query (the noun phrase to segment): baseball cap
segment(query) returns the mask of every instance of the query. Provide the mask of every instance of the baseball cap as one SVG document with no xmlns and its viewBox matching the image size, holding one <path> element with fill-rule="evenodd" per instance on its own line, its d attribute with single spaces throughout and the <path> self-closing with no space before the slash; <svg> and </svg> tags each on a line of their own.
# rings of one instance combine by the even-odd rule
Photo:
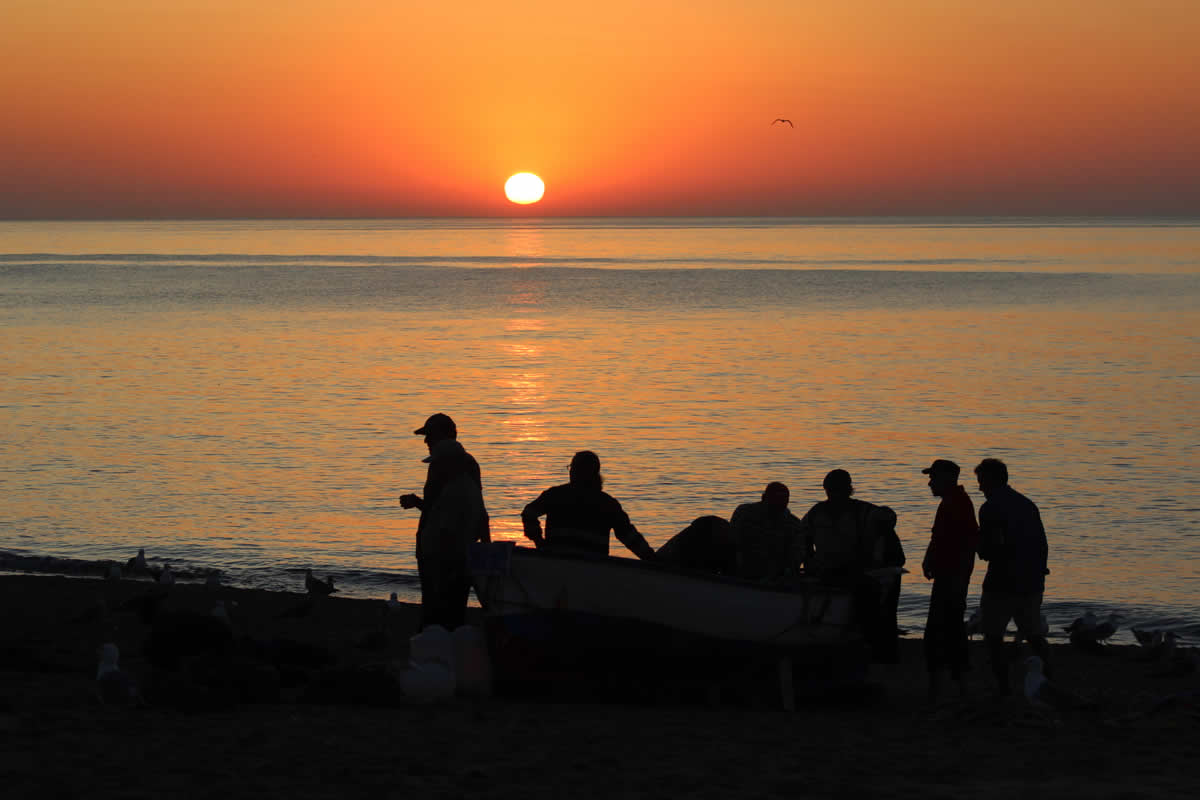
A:
<svg viewBox="0 0 1200 800">
<path fill-rule="evenodd" d="M 435 413 L 426 420 L 423 426 L 414 431 L 414 435 L 427 435 L 430 433 L 438 432 L 455 438 L 457 434 L 456 424 L 448 415 L 441 413 Z"/>
<path fill-rule="evenodd" d="M 931 474 L 935 472 L 949 472 L 956 476 L 960 474 L 960 468 L 955 462 L 945 459 L 935 459 L 929 468 L 921 470 L 923 474 Z"/>
</svg>

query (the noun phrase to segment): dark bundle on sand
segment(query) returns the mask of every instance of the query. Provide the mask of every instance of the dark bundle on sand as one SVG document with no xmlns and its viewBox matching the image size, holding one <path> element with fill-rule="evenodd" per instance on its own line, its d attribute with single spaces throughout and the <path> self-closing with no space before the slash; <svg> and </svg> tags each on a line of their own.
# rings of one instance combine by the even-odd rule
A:
<svg viewBox="0 0 1200 800">
<path fill-rule="evenodd" d="M 397 689 L 395 677 L 408 661 L 407 642 L 418 621 L 412 605 L 382 613 L 383 602 L 322 597 L 308 617 L 279 618 L 304 596 L 232 589 L 177 583 L 160 599 L 146 582 L 6 576 L 0 584 L 0 770 L 5 798 L 47 797 L 328 796 L 558 798 L 580 790 L 597 797 L 668 797 L 885 796 L 917 799 L 951 795 L 978 798 L 1096 796 L 1192 797 L 1200 772 L 1192 743 L 1200 730 L 1195 676 L 1151 678 L 1158 665 L 1136 659 L 1138 648 L 1108 645 L 1102 658 L 1063 645 L 1051 648 L 1055 681 L 1077 695 L 1102 700 L 1100 712 L 1034 709 L 1019 693 L 1005 702 L 991 702 L 984 649 L 974 646 L 971 697 L 930 708 L 925 702 L 925 678 L 918 640 L 901 640 L 899 665 L 873 666 L 868 698 L 799 697 L 795 713 L 783 713 L 769 695 L 777 676 L 747 674 L 744 697 L 724 692 L 714 705 L 702 685 L 672 687 L 669 674 L 608 686 L 596 697 L 565 689 L 522 700 L 505 697 L 414 706 Z M 102 703 L 97 692 L 97 648 L 108 640 L 120 647 L 120 665 L 146 694 L 144 705 Z M 355 646 L 387 625 L 383 650 Z M 229 613 L 229 624 L 213 613 L 219 599 Z M 1021 663 L 1012 666 L 1019 687 Z"/>
</svg>

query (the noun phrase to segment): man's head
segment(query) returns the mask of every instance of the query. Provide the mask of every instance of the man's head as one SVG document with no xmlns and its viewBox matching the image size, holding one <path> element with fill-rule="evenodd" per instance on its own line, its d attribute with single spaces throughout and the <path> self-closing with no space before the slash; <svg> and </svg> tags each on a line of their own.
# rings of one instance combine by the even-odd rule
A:
<svg viewBox="0 0 1200 800">
<path fill-rule="evenodd" d="M 951 490 L 958 485 L 960 470 L 959 466 L 954 462 L 946 459 L 936 459 L 931 466 L 921 471 L 929 476 L 928 486 L 934 496 L 944 496 Z"/>
<path fill-rule="evenodd" d="M 845 500 L 850 498 L 854 491 L 850 474 L 844 469 L 836 469 L 829 472 L 823 480 L 823 487 L 829 500 Z"/>
<path fill-rule="evenodd" d="M 770 482 L 765 488 L 762 494 L 762 500 L 767 506 L 768 510 L 774 513 L 779 513 L 786 510 L 790 499 L 790 492 L 787 486 L 780 482 Z"/>
<path fill-rule="evenodd" d="M 427 419 L 424 425 L 414 431 L 414 435 L 423 435 L 426 445 L 431 449 L 439 442 L 446 439 L 456 439 L 457 435 L 456 423 L 447 415 L 442 413 L 435 413 Z"/>
<path fill-rule="evenodd" d="M 569 482 L 574 485 L 587 487 L 602 488 L 603 482 L 599 457 L 594 452 L 585 450 L 576 452 L 572 459 L 569 469 Z"/>
<path fill-rule="evenodd" d="M 1008 473 L 1006 465 L 1001 460 L 993 458 L 985 458 L 974 469 L 980 490 L 986 497 L 992 492 L 1007 485 L 1008 481 Z"/>
</svg>

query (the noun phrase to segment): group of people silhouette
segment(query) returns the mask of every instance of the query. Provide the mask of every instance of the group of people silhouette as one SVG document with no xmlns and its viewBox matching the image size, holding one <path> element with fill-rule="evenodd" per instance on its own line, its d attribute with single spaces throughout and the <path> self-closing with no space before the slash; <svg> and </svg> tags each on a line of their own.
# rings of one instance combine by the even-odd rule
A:
<svg viewBox="0 0 1200 800">
<path fill-rule="evenodd" d="M 781 482 L 767 483 L 759 501 L 737 506 L 729 520 L 713 515 L 699 517 L 655 551 L 616 499 L 604 491 L 599 456 L 585 449 L 572 457 L 566 484 L 550 487 L 525 506 L 521 514 L 525 536 L 541 551 L 608 556 L 611 534 L 640 559 L 749 580 L 783 583 L 803 577 L 844 584 L 854 590 L 856 619 L 877 663 L 897 661 L 897 608 L 904 555 L 892 509 L 855 498 L 851 475 L 841 468 L 830 471 L 822 481 L 826 497 L 798 518 L 789 510 L 790 490 Z M 981 602 L 983 625 L 1000 694 L 1010 691 L 1002 637 L 1010 619 L 1047 665 L 1049 652 L 1039 626 L 1046 560 L 1046 539 L 1036 505 L 1009 487 L 1006 465 L 995 459 L 984 459 L 974 470 L 986 499 L 977 522 L 970 498 L 958 482 L 959 466 L 941 458 L 925 469 L 932 494 L 941 498 L 922 565 L 923 576 L 933 581 L 924 645 L 931 698 L 936 698 L 943 670 L 962 686 L 968 664 L 965 616 L 966 596 L 976 554 L 990 562 Z M 490 520 L 483 500 L 479 463 L 457 442 L 457 426 L 447 414 L 437 413 L 416 430 L 429 449 L 427 475 L 422 495 L 406 494 L 399 498 L 402 508 L 419 508 L 416 551 L 421 588 L 422 626 L 437 624 L 451 630 L 463 624 L 470 588 L 466 556 L 471 543 L 490 540 Z"/>
</svg>

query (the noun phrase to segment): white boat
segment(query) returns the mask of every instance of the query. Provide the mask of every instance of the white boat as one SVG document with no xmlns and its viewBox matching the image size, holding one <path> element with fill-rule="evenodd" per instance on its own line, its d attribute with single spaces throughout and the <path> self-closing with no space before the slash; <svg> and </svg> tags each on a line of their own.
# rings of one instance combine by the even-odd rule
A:
<svg viewBox="0 0 1200 800">
<path fill-rule="evenodd" d="M 783 585 L 769 585 L 625 558 L 555 553 L 500 542 L 475 545 L 470 557 L 472 581 L 484 615 L 492 659 L 498 671 L 514 677 L 592 668 L 605 671 L 633 661 L 643 670 L 653 663 L 675 670 L 709 666 L 716 672 L 727 671 L 731 662 L 787 656 L 801 662 L 852 662 L 865 668 L 866 652 L 856 619 L 854 593 L 850 587 L 825 584 L 816 578 L 798 577 Z"/>
</svg>

